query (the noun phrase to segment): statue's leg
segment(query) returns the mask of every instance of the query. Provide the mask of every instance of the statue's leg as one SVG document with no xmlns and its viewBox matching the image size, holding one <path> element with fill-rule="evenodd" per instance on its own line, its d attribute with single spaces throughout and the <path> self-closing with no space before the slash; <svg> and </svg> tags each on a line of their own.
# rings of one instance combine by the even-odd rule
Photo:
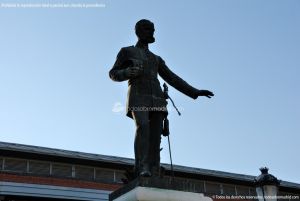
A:
<svg viewBox="0 0 300 201">
<path fill-rule="evenodd" d="M 149 152 L 149 136 L 150 132 L 149 119 L 149 112 L 147 111 L 133 111 L 132 114 L 134 120 L 136 125 L 136 133 L 134 145 L 135 155 L 136 165 L 135 170 L 137 171 L 136 174 L 139 175 L 142 173 L 144 174 L 146 171 L 146 174 L 141 176 L 152 176 L 147 174 L 149 173 L 150 175 Z"/>
<path fill-rule="evenodd" d="M 159 176 L 160 174 L 160 151 L 161 135 L 163 126 L 163 122 L 164 114 L 161 112 L 151 112 L 150 115 L 150 148 L 149 146 L 150 154 L 149 152 L 150 158 L 150 164 L 151 171 L 153 176 Z"/>
</svg>

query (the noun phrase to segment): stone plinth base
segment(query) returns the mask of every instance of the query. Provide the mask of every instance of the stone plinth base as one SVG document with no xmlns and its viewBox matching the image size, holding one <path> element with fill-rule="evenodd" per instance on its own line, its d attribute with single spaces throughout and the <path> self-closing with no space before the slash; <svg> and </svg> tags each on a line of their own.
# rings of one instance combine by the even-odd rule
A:
<svg viewBox="0 0 300 201">
<path fill-rule="evenodd" d="M 189 189 L 177 183 L 169 182 L 164 181 L 166 180 L 159 179 L 143 178 L 139 178 L 134 181 L 117 190 L 110 194 L 109 201 L 212 201 L 211 197 L 206 197 L 203 193 L 193 192 L 189 192 Z"/>
<path fill-rule="evenodd" d="M 173 190 L 168 190 L 156 188 L 142 187 L 137 187 L 132 190 L 110 201 L 211 201 L 213 200 L 209 197 L 205 197 L 203 194 L 199 193 L 186 192 Z"/>
</svg>

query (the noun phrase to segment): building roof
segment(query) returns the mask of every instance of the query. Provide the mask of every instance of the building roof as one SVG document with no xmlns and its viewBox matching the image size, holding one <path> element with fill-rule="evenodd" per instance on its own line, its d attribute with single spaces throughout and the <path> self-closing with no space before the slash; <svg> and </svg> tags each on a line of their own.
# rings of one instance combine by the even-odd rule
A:
<svg viewBox="0 0 300 201">
<path fill-rule="evenodd" d="M 123 169 L 127 167 L 132 167 L 134 164 L 134 159 L 127 158 L 114 156 L 109 156 L 105 155 L 88 153 L 58 149 L 36 146 L 20 144 L 4 142 L 0 142 L 0 155 L 10 156 L 21 155 L 32 156 L 30 157 L 36 158 L 37 157 L 47 159 L 67 161 L 77 161 L 84 162 L 88 164 L 99 164 L 104 165 L 107 167 L 111 167 Z M 224 182 L 229 182 L 245 184 L 249 185 L 254 186 L 254 179 L 256 176 L 232 173 L 221 171 L 212 170 L 182 166 L 178 165 L 174 165 L 174 171 L 176 176 L 187 176 L 192 178 L 209 179 Z M 295 191 L 300 192 L 300 184 L 290 182 L 286 181 L 281 181 L 280 186 L 282 188 L 285 190 L 291 190 Z M 162 164 L 166 171 L 170 171 L 170 165 L 166 164 Z"/>
</svg>

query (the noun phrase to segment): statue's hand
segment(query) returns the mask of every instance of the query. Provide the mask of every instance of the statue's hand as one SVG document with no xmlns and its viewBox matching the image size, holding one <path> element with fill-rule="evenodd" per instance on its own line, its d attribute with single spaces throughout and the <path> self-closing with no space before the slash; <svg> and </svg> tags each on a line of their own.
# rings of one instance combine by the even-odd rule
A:
<svg viewBox="0 0 300 201">
<path fill-rule="evenodd" d="M 212 92 L 208 90 L 198 90 L 198 94 L 196 95 L 201 96 L 206 96 L 208 98 L 212 98 L 210 97 L 214 96 L 213 92 Z"/>
<path fill-rule="evenodd" d="M 138 76 L 139 74 L 140 76 L 141 71 L 141 67 L 129 67 L 124 70 L 124 75 L 128 78 L 133 78 Z"/>
</svg>

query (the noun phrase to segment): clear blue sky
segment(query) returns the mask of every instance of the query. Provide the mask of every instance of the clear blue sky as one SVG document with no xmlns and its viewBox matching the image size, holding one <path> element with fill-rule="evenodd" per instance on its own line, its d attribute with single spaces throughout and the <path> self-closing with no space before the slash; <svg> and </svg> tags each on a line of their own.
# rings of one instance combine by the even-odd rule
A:
<svg viewBox="0 0 300 201">
<path fill-rule="evenodd" d="M 98 0 L 63 0 L 50 2 L 79 3 L 100 3 L 106 6 L 101 8 L 4 8 L 3 4 L 11 1 L 0 0 L 0 70 L 0 140 L 4 141 L 133 158 L 134 125 L 132 120 L 126 117 L 124 110 L 120 112 L 112 112 L 114 105 L 119 103 L 121 109 L 126 104 L 127 82 L 118 83 L 109 80 L 108 73 L 120 48 L 135 44 L 134 24 L 140 19 L 145 18 L 152 20 L 155 24 L 156 43 L 150 46 L 151 50 L 162 57 L 170 68 L 193 86 L 212 90 L 216 95 L 213 99 L 199 98 L 196 101 L 169 87 L 170 94 L 182 112 L 182 116 L 178 116 L 172 108 L 170 115 L 172 152 L 174 163 L 180 165 L 253 175 L 258 175 L 260 166 L 268 166 L 272 174 L 283 180 L 300 183 L 299 133 L 300 129 L 300 8 L 300 0 L 196 0 L 192 1 Z M 167 139 L 162 138 L 162 162 L 169 163 Z M 47 1 L 32 0 L 27 3 L 42 3 Z"/>
</svg>

